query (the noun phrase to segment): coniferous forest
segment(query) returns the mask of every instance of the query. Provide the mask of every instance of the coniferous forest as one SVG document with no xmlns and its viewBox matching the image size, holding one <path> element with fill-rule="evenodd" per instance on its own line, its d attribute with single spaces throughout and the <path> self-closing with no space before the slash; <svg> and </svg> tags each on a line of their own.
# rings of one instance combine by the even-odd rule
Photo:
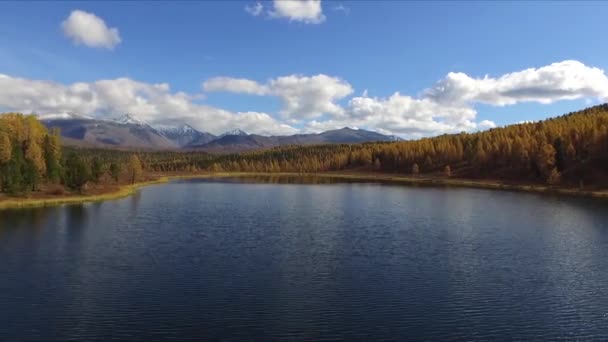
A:
<svg viewBox="0 0 608 342">
<path fill-rule="evenodd" d="M 461 133 L 409 141 L 374 143 L 303 146 L 286 146 L 260 151 L 237 154 L 217 155 L 200 152 L 154 152 L 82 149 L 62 146 L 59 130 L 49 130 L 32 115 L 9 113 L 0 116 L 0 191 L 6 194 L 17 195 L 46 191 L 61 194 L 65 191 L 86 193 L 88 186 L 135 183 L 152 176 L 167 174 L 194 174 L 204 172 L 249 172 L 272 173 L 280 172 L 311 173 L 336 171 L 392 173 L 416 177 L 446 177 L 468 179 L 480 179 L 527 184 L 543 184 L 585 189 L 598 189 L 608 187 L 608 103 L 539 122 L 518 124 L 476 133 Z"/>
</svg>

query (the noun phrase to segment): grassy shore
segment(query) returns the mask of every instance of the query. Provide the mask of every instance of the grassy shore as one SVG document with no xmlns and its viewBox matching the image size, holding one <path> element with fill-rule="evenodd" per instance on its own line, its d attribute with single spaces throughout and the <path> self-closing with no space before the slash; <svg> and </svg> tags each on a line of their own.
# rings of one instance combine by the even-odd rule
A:
<svg viewBox="0 0 608 342">
<path fill-rule="evenodd" d="M 529 192 L 548 194 L 603 198 L 608 199 L 608 190 L 584 190 L 560 187 L 553 187 L 531 184 L 508 184 L 495 181 L 458 179 L 451 178 L 415 177 L 398 175 L 394 174 L 348 172 L 304 173 L 262 173 L 240 172 L 221 172 L 217 173 L 184 174 L 164 175 L 155 175 L 155 180 L 120 186 L 116 189 L 100 194 L 84 195 L 63 195 L 55 197 L 46 197 L 16 198 L 8 197 L 0 200 L 0 210 L 5 209 L 40 207 L 103 201 L 123 198 L 131 195 L 142 187 L 154 184 L 161 184 L 176 179 L 193 179 L 261 176 L 266 177 L 298 177 L 303 176 L 328 178 L 355 181 L 375 182 L 416 186 L 437 186 L 460 187 Z"/>
<path fill-rule="evenodd" d="M 166 183 L 169 179 L 166 177 L 162 177 L 155 180 L 120 186 L 115 190 L 105 193 L 88 195 L 86 194 L 62 195 L 54 197 L 46 197 L 42 198 L 38 197 L 8 197 L 0 200 L 0 210 L 6 209 L 27 208 L 53 206 L 67 204 L 75 204 L 110 200 L 122 198 L 132 195 L 140 188 L 148 185 Z"/>
</svg>

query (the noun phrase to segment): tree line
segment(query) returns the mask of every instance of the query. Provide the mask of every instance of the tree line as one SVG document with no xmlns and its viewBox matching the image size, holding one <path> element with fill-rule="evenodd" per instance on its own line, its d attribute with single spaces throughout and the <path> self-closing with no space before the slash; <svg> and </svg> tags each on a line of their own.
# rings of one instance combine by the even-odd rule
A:
<svg viewBox="0 0 608 342">
<path fill-rule="evenodd" d="M 145 174 L 187 173 L 232 171 L 273 173 L 282 172 L 310 173 L 342 170 L 397 173 L 414 176 L 451 177 L 500 180 L 531 183 L 565 184 L 580 186 L 608 187 L 608 103 L 539 122 L 517 124 L 476 133 L 461 133 L 409 141 L 301 146 L 286 146 L 260 151 L 237 154 L 215 155 L 202 152 L 176 152 L 172 151 L 140 152 L 61 147 L 59 130 L 49 131 L 33 116 L 11 113 L 0 115 L 0 191 L 8 193 L 20 193 L 38 190 L 41 185 L 55 184 L 74 190 L 83 190 L 87 184 L 109 184 L 138 182 Z"/>
<path fill-rule="evenodd" d="M 82 153 L 80 150 L 70 149 L 64 154 L 60 139 L 60 133 L 57 129 L 49 130 L 33 115 L 24 115 L 17 113 L 7 113 L 0 116 L 0 191 L 11 194 L 20 194 L 39 190 L 41 186 L 58 185 L 74 190 L 81 191 L 87 183 L 116 182 L 136 182 L 141 178 L 143 170 L 139 157 L 135 154 L 130 154 L 128 158 L 104 157 L 103 154 Z"/>
<path fill-rule="evenodd" d="M 539 122 L 517 124 L 476 133 L 461 133 L 409 141 L 372 143 L 346 145 L 290 146 L 263 151 L 221 157 L 209 167 L 214 171 L 295 172 L 318 172 L 342 170 L 373 170 L 418 176 L 422 174 L 448 177 L 477 178 L 558 184 L 565 182 L 582 186 L 587 185 L 608 186 L 608 104 L 604 104 Z"/>
</svg>

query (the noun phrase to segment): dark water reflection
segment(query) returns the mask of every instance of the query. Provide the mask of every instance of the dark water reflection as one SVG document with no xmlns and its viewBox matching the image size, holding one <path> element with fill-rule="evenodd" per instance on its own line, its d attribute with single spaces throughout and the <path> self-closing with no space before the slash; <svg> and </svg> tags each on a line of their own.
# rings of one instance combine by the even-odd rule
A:
<svg viewBox="0 0 608 342">
<path fill-rule="evenodd" d="M 348 184 L 379 184 L 379 181 L 371 179 L 351 179 L 343 177 L 321 176 L 307 174 L 297 175 L 292 175 L 270 174 L 268 175 L 251 175 L 235 176 L 217 177 L 206 179 L 205 178 L 199 179 L 186 180 L 186 182 L 201 182 L 206 183 L 211 182 L 218 183 L 251 183 L 274 184 Z M 391 183 L 383 180 L 382 184 L 389 184 Z"/>
<path fill-rule="evenodd" d="M 177 182 L 145 188 L 138 195 L 122 200 L 75 206 L 0 212 L 0 340 L 203 340 L 321 340 L 325 339 L 452 340 L 604 340 L 608 339 L 608 204 L 600 201 L 467 189 L 418 188 L 371 184 L 315 184 L 328 179 L 282 179 L 232 179 Z"/>
</svg>

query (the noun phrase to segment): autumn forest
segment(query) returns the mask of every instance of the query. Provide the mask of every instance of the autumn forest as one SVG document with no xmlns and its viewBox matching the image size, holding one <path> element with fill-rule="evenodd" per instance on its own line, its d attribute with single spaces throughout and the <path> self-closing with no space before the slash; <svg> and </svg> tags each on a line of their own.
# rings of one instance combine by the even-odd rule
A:
<svg viewBox="0 0 608 342">
<path fill-rule="evenodd" d="M 600 189 L 608 186 L 608 103 L 540 122 L 518 124 L 476 133 L 463 133 L 406 141 L 376 143 L 303 146 L 288 146 L 246 153 L 217 155 L 199 152 L 93 150 L 62 146 L 59 130 L 49 130 L 32 115 L 9 113 L 0 116 L 0 191 L 9 195 L 20 195 L 41 192 L 62 194 L 66 192 L 87 192 L 87 188 L 109 184 L 129 184 L 163 174 L 194 174 L 206 172 L 313 173 L 339 171 L 401 174 L 413 177 L 479 179 L 526 184 L 540 184 L 586 189 Z"/>
</svg>

